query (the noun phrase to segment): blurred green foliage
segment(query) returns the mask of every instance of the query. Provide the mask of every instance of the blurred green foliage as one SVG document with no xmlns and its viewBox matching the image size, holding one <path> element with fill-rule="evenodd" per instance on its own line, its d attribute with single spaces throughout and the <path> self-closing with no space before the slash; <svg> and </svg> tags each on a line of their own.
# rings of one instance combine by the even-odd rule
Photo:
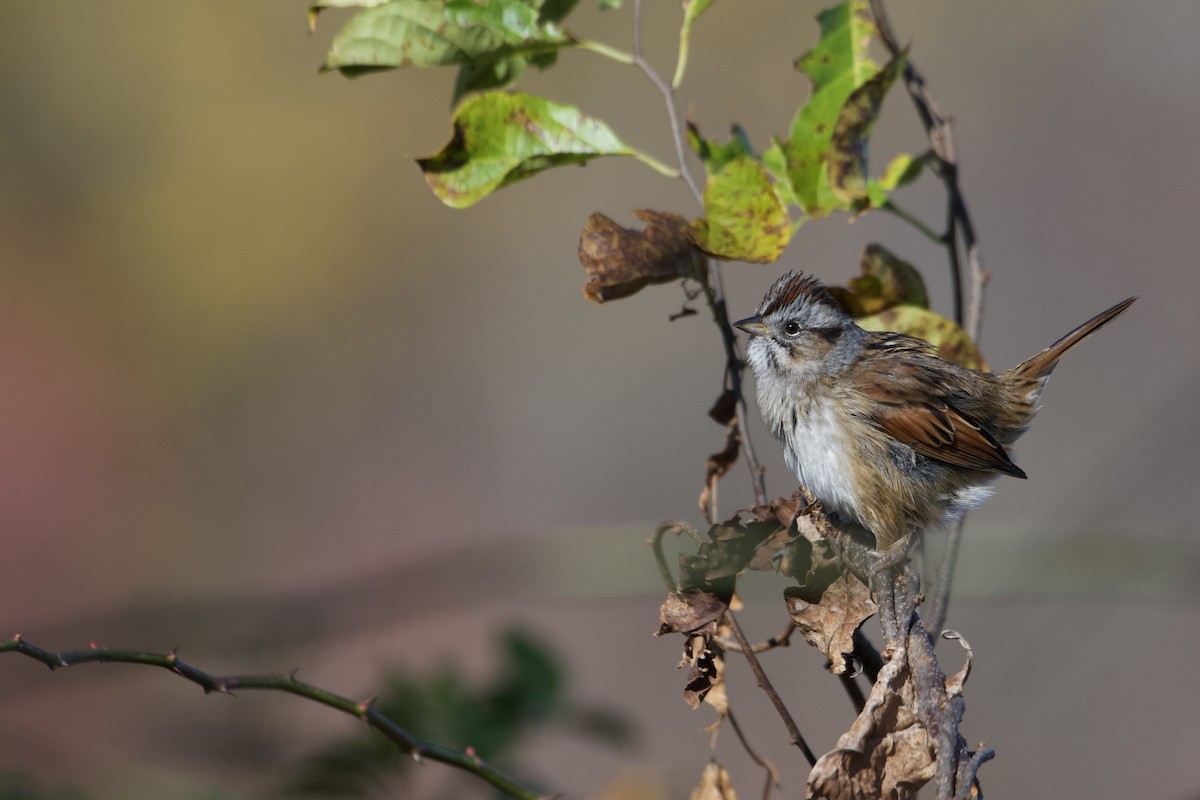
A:
<svg viewBox="0 0 1200 800">
<path fill-rule="evenodd" d="M 391 720 L 418 738 L 461 750 L 472 749 L 480 758 L 521 779 L 523 770 L 515 757 L 520 745 L 537 727 L 552 726 L 609 745 L 626 745 L 632 741 L 632 729 L 624 719 L 606 710 L 572 705 L 566 691 L 566 677 L 563 666 L 547 646 L 528 633 L 511 629 L 502 636 L 497 674 L 483 686 L 472 686 L 454 665 L 445 665 L 429 676 L 418 676 L 399 670 L 389 672 L 375 706 Z M 304 761 L 284 790 L 284 795 L 316 797 L 361 797 L 395 786 L 396 777 L 407 772 L 414 762 L 398 751 L 394 744 L 371 730 L 365 730 L 334 742 Z"/>
<path fill-rule="evenodd" d="M 69 785 L 50 787 L 41 787 L 31 775 L 25 772 L 12 770 L 0 772 L 0 800 L 83 800 L 86 796 L 79 788 Z"/>
</svg>

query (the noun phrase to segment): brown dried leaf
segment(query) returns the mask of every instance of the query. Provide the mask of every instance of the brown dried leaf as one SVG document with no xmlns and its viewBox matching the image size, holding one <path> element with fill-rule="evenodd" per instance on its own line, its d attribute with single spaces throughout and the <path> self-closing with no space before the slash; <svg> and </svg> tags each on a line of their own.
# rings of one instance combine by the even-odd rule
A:
<svg viewBox="0 0 1200 800">
<path fill-rule="evenodd" d="M 724 667 L 723 663 L 724 651 L 712 638 L 715 624 L 704 630 L 688 634 L 685 640 L 682 659 L 679 666 L 690 666 L 684 693 L 684 699 L 693 710 L 699 707 L 712 691 L 720 689 L 721 701 L 725 703 L 725 712 L 718 708 L 719 712 L 723 714 L 727 712 L 727 703 L 724 698 L 723 679 Z"/>
<path fill-rule="evenodd" d="M 735 419 L 728 424 L 725 444 L 722 450 L 712 454 L 706 459 L 705 474 L 705 482 L 698 498 L 698 504 L 702 513 L 709 514 L 713 495 L 716 490 L 716 483 L 736 461 L 740 448 L 740 441 L 739 430 Z"/>
<path fill-rule="evenodd" d="M 718 619 L 728 607 L 728 603 L 712 593 L 692 590 L 681 592 L 671 592 L 660 608 L 660 627 L 656 635 L 662 635 L 670 633 L 687 633 L 698 629 Z"/>
<path fill-rule="evenodd" d="M 691 794 L 691 800 L 736 800 L 736 795 L 729 778 L 727 771 L 715 762 L 710 762 L 703 770 L 700 781 Z"/>
<path fill-rule="evenodd" d="M 789 615 L 807 642 L 818 648 L 831 662 L 830 671 L 835 674 L 843 674 L 846 670 L 845 654 L 853 652 L 853 634 L 865 620 L 876 613 L 878 606 L 871 598 L 867 585 L 843 571 L 832 583 L 820 589 L 809 586 L 789 587 L 784 594 Z"/>
<path fill-rule="evenodd" d="M 581 233 L 578 257 L 588 277 L 583 293 L 590 300 L 599 303 L 630 296 L 649 284 L 664 283 L 692 275 L 703 266 L 705 256 L 695 247 L 690 231 L 690 222 L 674 213 L 639 209 L 632 214 L 646 223 L 642 232 L 622 227 L 603 214 L 593 213 Z"/>
<path fill-rule="evenodd" d="M 936 774 L 936 765 L 933 744 L 925 728 L 920 725 L 911 711 L 915 692 L 909 669 L 896 670 L 890 663 L 892 669 L 877 681 L 863 710 L 847 732 L 840 737 L 834 749 L 820 758 L 809 774 L 806 797 L 841 800 L 865 800 L 883 797 L 910 798 Z"/>
</svg>

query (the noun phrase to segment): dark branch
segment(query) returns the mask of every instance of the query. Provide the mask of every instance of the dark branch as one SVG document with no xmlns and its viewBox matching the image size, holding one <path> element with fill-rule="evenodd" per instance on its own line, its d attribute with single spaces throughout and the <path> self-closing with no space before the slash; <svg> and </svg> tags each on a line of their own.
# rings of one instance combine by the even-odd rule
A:
<svg viewBox="0 0 1200 800">
<path fill-rule="evenodd" d="M 790 713 L 768 679 L 735 617 L 730 611 L 725 616 L 743 652 L 760 688 L 765 692 L 779 714 L 790 736 L 790 742 L 799 748 L 811 766 L 816 765 L 816 757 L 804 739 Z"/>
<path fill-rule="evenodd" d="M 125 663 L 159 667 L 198 685 L 207 693 L 233 694 L 238 690 L 272 690 L 299 696 L 361 719 L 388 738 L 414 759 L 426 758 L 447 764 L 474 774 L 510 796 L 526 800 L 539 800 L 546 797 L 518 784 L 477 756 L 421 740 L 405 731 L 368 703 L 357 702 L 297 680 L 292 674 L 229 675 L 221 676 L 211 674 L 184 662 L 175 653 L 161 654 L 96 647 L 71 651 L 53 652 L 33 645 L 17 635 L 4 642 L 0 642 L 0 652 L 17 652 L 42 663 L 52 670 L 87 663 Z"/>
</svg>

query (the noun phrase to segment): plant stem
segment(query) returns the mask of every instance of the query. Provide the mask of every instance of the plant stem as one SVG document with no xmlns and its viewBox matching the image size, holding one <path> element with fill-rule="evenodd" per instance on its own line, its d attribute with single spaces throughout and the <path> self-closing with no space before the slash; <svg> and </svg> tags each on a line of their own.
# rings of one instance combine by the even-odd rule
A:
<svg viewBox="0 0 1200 800">
<path fill-rule="evenodd" d="M 598 41 L 591 40 L 575 39 L 576 47 L 593 52 L 627 66 L 635 64 L 633 55 L 629 53 L 610 46 Z"/>
<path fill-rule="evenodd" d="M 0 644 L 0 652 L 16 652 L 43 663 L 52 670 L 87 663 L 125 663 L 159 667 L 198 685 L 207 693 L 233 694 L 237 690 L 275 690 L 302 697 L 361 719 L 391 740 L 414 759 L 427 758 L 447 764 L 474 774 L 510 796 L 524 800 L 544 800 L 544 796 L 522 786 L 477 756 L 418 739 L 401 728 L 368 703 L 357 702 L 295 679 L 294 674 L 248 675 L 214 675 L 190 665 L 178 658 L 175 653 L 161 654 L 130 650 L 117 650 L 96 646 L 72 651 L 52 652 L 36 646 L 17 635 Z"/>
<path fill-rule="evenodd" d="M 763 471 L 758 461 L 747 427 L 748 414 L 741 381 L 743 365 L 725 305 L 722 274 L 719 262 L 709 259 L 708 275 L 704 288 L 712 316 L 720 331 L 726 355 L 726 376 L 728 388 L 735 394 L 738 432 L 751 478 L 757 506 L 768 502 Z M 634 63 L 660 91 L 667 111 L 679 166 L 679 176 L 683 178 L 698 203 L 703 205 L 703 192 L 689 170 L 684 132 L 673 89 L 645 59 L 642 47 L 642 0 L 635 0 L 634 8 L 632 57 Z M 712 508 L 709 513 L 709 522 L 715 521 L 716 509 Z"/>
<path fill-rule="evenodd" d="M 790 713 L 768 679 L 735 617 L 732 612 L 726 612 L 725 617 L 741 648 L 756 679 L 758 685 L 768 696 L 782 720 L 791 737 L 791 742 L 799 748 L 811 766 L 816 765 L 816 758 L 804 739 Z"/>
</svg>

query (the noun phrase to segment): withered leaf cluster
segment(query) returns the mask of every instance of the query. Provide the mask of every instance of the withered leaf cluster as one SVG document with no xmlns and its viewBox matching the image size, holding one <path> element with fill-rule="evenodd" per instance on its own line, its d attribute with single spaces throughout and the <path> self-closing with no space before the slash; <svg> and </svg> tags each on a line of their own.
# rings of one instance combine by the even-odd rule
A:
<svg viewBox="0 0 1200 800">
<path fill-rule="evenodd" d="M 916 701 L 912 672 L 890 663 L 874 686 L 865 706 L 848 731 L 840 737 L 835 748 L 819 759 L 809 774 L 806 797 L 827 800 L 866 800 L 870 798 L 914 798 L 918 789 L 932 778 L 936 771 L 935 751 L 931 737 L 914 712 Z"/>
<path fill-rule="evenodd" d="M 853 653 L 853 634 L 877 609 L 867 586 L 850 572 L 840 558 L 834 538 L 839 533 L 816 502 L 800 491 L 789 498 L 780 498 L 767 505 L 742 512 L 727 521 L 711 526 L 696 552 L 679 557 L 679 588 L 670 594 L 660 609 L 660 634 L 675 633 L 712 635 L 734 596 L 738 576 L 746 570 L 771 571 L 791 577 L 796 583 L 784 592 L 788 615 L 806 639 L 829 659 L 831 671 L 839 675 L 847 671 L 846 654 Z"/>
</svg>

